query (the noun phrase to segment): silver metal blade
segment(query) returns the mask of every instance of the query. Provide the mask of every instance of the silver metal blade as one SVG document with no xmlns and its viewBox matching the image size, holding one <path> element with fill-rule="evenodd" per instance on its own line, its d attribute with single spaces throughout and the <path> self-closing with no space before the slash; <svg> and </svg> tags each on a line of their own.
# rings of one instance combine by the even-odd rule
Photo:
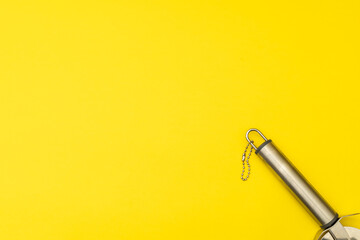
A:
<svg viewBox="0 0 360 240">
<path fill-rule="evenodd" d="M 350 217 L 360 214 L 358 213 L 354 213 L 356 214 L 347 215 L 342 217 L 331 227 L 322 232 L 318 232 L 317 237 L 314 239 L 319 240 L 360 240 L 360 230 L 356 228 L 353 227 L 343 226 L 340 221 L 344 218 Z"/>
<path fill-rule="evenodd" d="M 328 230 L 326 234 L 319 239 L 323 240 L 360 240 L 360 230 L 356 228 L 350 227 L 345 227 L 339 222 L 337 222 L 334 226 L 329 229 Z"/>
</svg>

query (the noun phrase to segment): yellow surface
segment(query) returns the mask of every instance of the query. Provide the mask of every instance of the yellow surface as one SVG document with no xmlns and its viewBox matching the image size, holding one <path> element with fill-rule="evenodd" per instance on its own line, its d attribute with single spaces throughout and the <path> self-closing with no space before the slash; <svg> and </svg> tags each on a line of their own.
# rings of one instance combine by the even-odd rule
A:
<svg viewBox="0 0 360 240">
<path fill-rule="evenodd" d="M 360 68 L 359 1 L 185 1 L 1 1 L 0 6 L 0 107 L 1 111 L 0 192 L 0 239 L 15 240 L 90 240 L 257 239 L 312 239 L 318 229 L 317 225 L 257 157 L 252 158 L 252 176 L 246 184 L 240 181 L 240 158 L 245 145 L 244 133 L 249 127 L 257 127 L 276 143 L 342 215 L 360 211 L 359 171 L 360 163 L 358 156 Z M 358 217 L 349 222 L 360 227 Z"/>
</svg>

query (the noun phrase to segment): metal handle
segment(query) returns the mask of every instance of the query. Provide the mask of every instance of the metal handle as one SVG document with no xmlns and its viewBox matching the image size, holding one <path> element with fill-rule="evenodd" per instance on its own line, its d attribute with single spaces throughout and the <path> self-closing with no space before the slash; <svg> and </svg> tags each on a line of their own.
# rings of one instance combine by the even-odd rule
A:
<svg viewBox="0 0 360 240">
<path fill-rule="evenodd" d="M 271 140 L 267 140 L 263 134 L 258 129 L 250 129 L 246 135 L 247 140 L 251 143 L 253 142 L 249 138 L 249 132 L 256 131 L 261 135 L 265 141 L 259 147 L 253 146 L 256 150 L 256 154 L 260 156 L 275 172 L 289 188 L 297 198 L 305 207 L 317 221 L 322 228 L 325 229 L 333 225 L 338 219 L 338 215 L 335 211 L 314 188 L 305 178 L 286 157 L 282 152 L 278 150 Z"/>
</svg>

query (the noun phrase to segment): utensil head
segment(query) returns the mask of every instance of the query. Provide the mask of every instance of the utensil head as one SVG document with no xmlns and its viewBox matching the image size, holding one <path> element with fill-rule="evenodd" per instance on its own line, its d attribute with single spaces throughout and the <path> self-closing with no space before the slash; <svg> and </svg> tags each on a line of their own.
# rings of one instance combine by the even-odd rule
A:
<svg viewBox="0 0 360 240">
<path fill-rule="evenodd" d="M 328 228 L 323 231 L 319 231 L 315 239 L 320 240 L 360 240 L 360 229 L 354 228 L 355 227 L 343 226 L 340 221 L 344 218 L 354 216 L 360 214 L 358 213 L 355 214 L 349 215 L 341 217 L 334 225 L 329 228 Z"/>
<path fill-rule="evenodd" d="M 344 227 L 346 231 L 350 237 L 350 240 L 360 240 L 360 230 L 356 228 L 350 227 Z M 319 239 L 324 240 L 337 240 L 339 239 L 334 239 L 328 231 L 324 236 Z"/>
</svg>

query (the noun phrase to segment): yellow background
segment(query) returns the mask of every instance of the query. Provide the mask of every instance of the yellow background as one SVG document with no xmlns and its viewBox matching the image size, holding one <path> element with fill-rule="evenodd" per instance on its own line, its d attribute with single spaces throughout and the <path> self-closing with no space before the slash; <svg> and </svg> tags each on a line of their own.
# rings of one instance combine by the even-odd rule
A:
<svg viewBox="0 0 360 240">
<path fill-rule="evenodd" d="M 251 158 L 252 174 L 248 183 L 240 182 L 241 156 L 246 143 L 243 135 L 249 127 L 257 127 L 276 143 L 304 174 L 342 215 L 360 211 L 358 139 L 360 134 L 359 113 L 360 67 L 359 1 L 71 1 L 1 1 L 0 6 L 0 133 L 0 240 L 84 239 L 88 240 L 239 239 L 312 239 L 319 227 L 278 181 L 264 163 L 255 156 Z M 360 228 L 358 217 L 347 222 Z"/>
</svg>

